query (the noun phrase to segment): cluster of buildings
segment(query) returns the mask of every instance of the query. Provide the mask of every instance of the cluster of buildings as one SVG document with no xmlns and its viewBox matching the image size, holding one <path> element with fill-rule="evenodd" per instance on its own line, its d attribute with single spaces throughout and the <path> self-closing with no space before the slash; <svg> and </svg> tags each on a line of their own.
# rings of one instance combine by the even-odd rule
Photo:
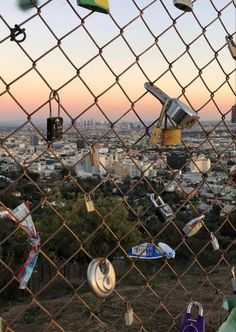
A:
<svg viewBox="0 0 236 332">
<path fill-rule="evenodd" d="M 143 135 L 144 129 L 138 124 L 125 122 L 118 125 L 114 131 L 110 129 L 109 124 L 97 121 L 87 120 L 72 130 L 68 130 L 61 141 L 55 142 L 50 146 L 44 138 L 45 130 L 40 128 L 42 136 L 30 127 L 26 127 L 15 135 L 11 135 L 4 143 L 7 149 L 0 148 L 0 172 L 6 173 L 9 169 L 13 171 L 18 169 L 19 165 L 25 166 L 31 171 L 38 174 L 41 179 L 48 179 L 56 176 L 64 168 L 73 170 L 75 175 L 82 178 L 93 177 L 104 177 L 108 174 L 116 180 L 122 181 L 123 178 L 128 177 L 134 179 L 144 175 L 153 179 L 163 178 L 166 183 L 166 190 L 176 192 L 179 196 L 200 197 L 202 206 L 214 198 L 215 194 L 220 193 L 226 205 L 233 205 L 235 201 L 235 190 L 228 180 L 227 170 L 236 162 L 236 152 L 230 143 L 232 136 L 222 127 L 218 126 L 213 131 L 214 123 L 205 124 L 205 130 L 212 132 L 208 140 L 201 128 L 194 128 L 183 131 L 183 138 L 184 144 L 176 147 L 161 147 L 157 148 L 150 145 L 150 139 L 148 135 Z M 94 146 L 100 162 L 94 165 L 91 156 L 91 146 Z M 10 128 L 2 128 L 0 133 L 3 137 L 8 135 Z M 202 181 L 203 176 L 207 177 L 206 183 L 199 188 L 198 184 Z M 172 178 L 174 173 L 178 181 L 165 181 Z M 181 182 L 181 187 L 177 185 Z M 16 161 L 11 156 L 15 157 Z"/>
</svg>

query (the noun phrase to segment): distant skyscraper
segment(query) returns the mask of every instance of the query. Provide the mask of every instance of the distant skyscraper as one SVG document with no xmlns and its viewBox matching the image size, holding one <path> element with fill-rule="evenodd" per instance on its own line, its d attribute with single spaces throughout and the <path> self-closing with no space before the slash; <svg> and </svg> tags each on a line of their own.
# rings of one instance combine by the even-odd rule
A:
<svg viewBox="0 0 236 332">
<path fill-rule="evenodd" d="M 231 114 L 231 121 L 232 123 L 236 123 L 236 103 L 233 107 L 232 105 Z"/>
<path fill-rule="evenodd" d="M 39 139 L 37 135 L 36 134 L 32 134 L 30 138 L 30 145 L 33 146 L 37 146 L 39 143 Z"/>
</svg>

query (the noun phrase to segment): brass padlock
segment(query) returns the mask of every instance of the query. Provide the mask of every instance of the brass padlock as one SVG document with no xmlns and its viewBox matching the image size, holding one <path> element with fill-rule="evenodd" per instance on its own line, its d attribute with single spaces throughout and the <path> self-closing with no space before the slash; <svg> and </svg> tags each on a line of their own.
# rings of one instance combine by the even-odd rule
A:
<svg viewBox="0 0 236 332">
<path fill-rule="evenodd" d="M 162 90 L 148 82 L 147 81 L 144 85 L 145 88 L 153 95 L 163 104 L 167 103 L 165 114 L 169 117 L 168 118 L 173 120 L 177 125 L 182 127 L 185 128 L 191 128 L 194 124 L 199 118 L 199 117 L 195 111 L 194 111 L 189 107 L 181 101 L 175 98 L 174 99 L 169 97 Z"/>
<path fill-rule="evenodd" d="M 95 211 L 95 208 L 92 200 L 91 199 L 90 195 L 89 194 L 85 194 L 84 196 L 85 200 L 85 204 L 86 206 L 87 212 L 91 212 Z"/>
<path fill-rule="evenodd" d="M 156 127 L 151 135 L 151 137 L 150 141 L 151 145 L 156 145 L 161 135 L 161 128 L 158 128 Z"/>
<path fill-rule="evenodd" d="M 90 161 L 92 166 L 98 166 L 99 164 L 99 157 L 97 152 L 94 146 L 93 145 L 90 149 Z"/>
<path fill-rule="evenodd" d="M 193 7 L 192 1 L 190 0 L 174 0 L 174 4 L 176 8 L 177 6 L 177 8 L 186 12 L 191 12 Z"/>
<path fill-rule="evenodd" d="M 205 216 L 206 215 L 202 215 L 198 217 L 193 219 L 189 222 L 187 223 L 183 229 L 183 233 L 186 237 L 190 237 L 196 234 L 204 224 L 203 218 L 204 220 Z"/>
<path fill-rule="evenodd" d="M 164 103 L 158 120 L 156 127 L 153 132 L 151 136 L 151 138 L 150 142 L 152 145 L 156 145 L 161 135 L 161 127 L 165 114 L 169 100 L 167 98 Z"/>
<path fill-rule="evenodd" d="M 177 145 L 181 144 L 181 129 L 179 128 L 164 128 L 162 131 L 162 138 L 161 145 Z"/>
<path fill-rule="evenodd" d="M 131 326 L 133 322 L 134 318 L 133 311 L 132 307 L 128 304 L 127 305 L 127 312 L 125 314 L 125 326 Z"/>
<path fill-rule="evenodd" d="M 236 60 L 236 44 L 233 40 L 233 39 L 228 36 L 226 36 L 226 40 L 228 45 L 228 48 L 230 52 L 232 57 Z"/>
<path fill-rule="evenodd" d="M 219 243 L 215 235 L 211 232 L 210 236 L 211 234 L 211 243 L 213 247 L 214 250 L 219 250 Z"/>
<path fill-rule="evenodd" d="M 77 0 L 77 5 L 78 5 L 87 9 L 99 12 L 108 14 L 109 12 L 109 4 L 108 0 Z"/>
</svg>

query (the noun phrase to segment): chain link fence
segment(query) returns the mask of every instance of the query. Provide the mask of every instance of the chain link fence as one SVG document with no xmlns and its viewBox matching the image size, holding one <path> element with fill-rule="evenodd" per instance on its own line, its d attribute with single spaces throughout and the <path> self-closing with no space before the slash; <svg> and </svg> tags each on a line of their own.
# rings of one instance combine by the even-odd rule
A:
<svg viewBox="0 0 236 332">
<path fill-rule="evenodd" d="M 20 290 L 17 275 L 29 252 L 26 236 L 14 222 L 1 217 L 0 248 L 0 317 L 3 331 L 177 331 L 189 301 L 198 301 L 203 305 L 207 331 L 216 331 L 227 314 L 221 309 L 223 298 L 231 294 L 230 269 L 235 263 L 236 242 L 235 183 L 229 171 L 235 163 L 235 125 L 230 122 L 232 107 L 235 103 L 235 63 L 230 54 L 225 37 L 235 38 L 235 1 L 194 0 L 192 13 L 185 13 L 176 9 L 170 0 L 142 0 L 110 1 L 110 13 L 105 15 L 83 9 L 71 0 L 44 0 L 30 10 L 13 15 L 5 4 L 1 4 L 0 24 L 1 68 L 0 86 L 1 117 L 9 123 L 0 127 L 0 184 L 1 210 L 9 212 L 24 201 L 29 201 L 31 214 L 41 238 L 39 259 L 25 290 Z M 197 112 L 201 119 L 191 128 L 182 130 L 181 144 L 175 147 L 150 144 L 150 138 L 161 109 L 160 103 L 143 88 L 145 82 L 154 83 L 169 95 L 179 98 Z M 104 300 L 91 293 L 87 280 L 87 266 L 96 257 L 107 257 L 115 267 L 117 281 L 114 292 Z M 141 243 L 167 243 L 176 251 L 175 259 L 142 260 L 129 258 L 128 249 Z M 46 123 L 50 105 L 55 113 L 60 107 L 60 115 L 64 120 L 63 136 L 59 141 L 47 141 Z M 176 217 L 165 223 L 159 222 L 149 194 L 159 195 L 170 205 Z M 194 237 L 186 238 L 181 231 L 187 222 L 200 215 L 205 215 L 204 225 Z M 25 29 L 26 37 L 23 42 L 11 42 L 11 32 L 15 25 Z M 135 318 L 131 326 L 125 326 L 125 314 L 131 306 Z M 212 249 L 210 232 L 217 236 L 220 246 L 219 250 Z M 93 203 L 90 214 L 86 208 L 86 199 Z"/>
</svg>

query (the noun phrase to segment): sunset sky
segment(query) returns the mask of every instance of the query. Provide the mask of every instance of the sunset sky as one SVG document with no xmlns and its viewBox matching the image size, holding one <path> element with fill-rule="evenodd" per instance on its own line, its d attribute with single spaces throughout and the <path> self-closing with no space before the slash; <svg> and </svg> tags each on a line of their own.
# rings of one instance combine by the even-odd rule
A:
<svg viewBox="0 0 236 332">
<path fill-rule="evenodd" d="M 76 117 L 94 102 L 94 98 L 82 81 L 87 84 L 94 95 L 99 97 L 98 104 L 107 116 L 113 121 L 122 116 L 138 98 L 145 93 L 144 82 L 158 80 L 155 84 L 171 97 L 180 97 L 184 102 L 188 103 L 182 93 L 182 89 L 175 79 L 173 73 L 181 85 L 186 87 L 198 74 L 198 70 L 191 59 L 190 54 L 202 72 L 202 78 L 209 88 L 209 91 L 199 77 L 186 88 L 186 96 L 192 108 L 198 110 L 209 100 L 211 92 L 219 88 L 213 99 L 223 113 L 227 113 L 235 102 L 235 96 L 227 83 L 223 84 L 227 73 L 231 87 L 235 90 L 235 62 L 229 52 L 225 38 L 227 32 L 235 35 L 236 14 L 234 0 L 214 0 L 215 8 L 219 11 L 227 5 L 219 18 L 210 0 L 196 0 L 193 4 L 194 13 L 184 13 L 174 7 L 172 0 L 110 0 L 110 15 L 95 13 L 77 6 L 76 0 L 65 0 L 39 1 L 40 5 L 49 2 L 41 9 L 41 18 L 37 15 L 21 26 L 26 30 L 26 40 L 19 45 L 8 38 L 9 30 L 6 23 L 11 27 L 21 23 L 37 13 L 36 9 L 21 11 L 17 6 L 17 0 L 0 0 L 0 67 L 0 120 L 4 121 L 27 120 L 26 115 L 9 94 L 5 92 L 5 83 L 10 84 L 10 92 L 29 114 L 33 112 L 48 100 L 50 89 L 59 90 L 61 103 L 71 117 Z M 158 116 L 161 104 L 148 93 L 135 103 L 134 109 L 144 121 L 154 121 Z M 199 111 L 201 120 L 218 120 L 220 116 L 215 104 L 211 101 Z M 165 9 L 163 3 L 173 18 L 177 18 L 175 27 L 185 42 L 190 43 L 196 39 L 190 46 L 189 51 L 172 65 L 172 73 L 168 71 L 169 66 L 165 56 L 170 63 L 184 52 L 186 47 L 172 26 L 164 35 L 163 31 L 172 25 L 172 20 Z M 83 118 L 105 119 L 96 105 L 92 106 Z M 49 109 L 47 105 L 32 116 L 32 121 L 48 117 Z M 62 38 L 61 48 L 71 61 L 71 64 L 57 46 L 57 40 L 43 22 L 43 19 L 53 31 L 57 38 Z M 134 3 L 141 8 L 154 3 L 144 10 L 142 16 L 152 33 L 148 29 L 140 17 L 135 19 L 140 13 Z M 103 95 L 98 96 L 115 82 L 120 73 L 119 83 L 129 97 L 127 98 L 117 83 Z M 103 49 L 102 55 L 112 69 L 114 75 L 108 68 L 99 54 L 99 50 L 94 41 Z M 86 17 L 84 27 L 80 27 L 63 39 L 65 35 L 79 25 L 82 17 Z M 132 49 L 133 53 L 119 34 L 120 30 L 114 22 L 124 28 L 123 35 Z M 129 112 L 121 121 L 137 120 L 133 112 Z M 202 31 L 199 23 L 206 28 L 205 35 L 211 45 L 212 49 L 203 35 L 198 38 Z M 206 66 L 213 58 L 217 50 L 219 64 L 216 59 Z M 29 57 L 36 62 L 37 73 L 32 67 L 32 62 Z M 43 53 L 56 46 L 53 51 L 42 57 Z M 68 2 L 72 5 L 80 17 L 74 13 Z M 76 77 L 76 68 L 80 68 L 80 75 Z M 139 55 L 139 67 L 134 61 Z M 86 62 L 94 57 L 93 61 L 83 67 Z M 62 111 L 63 118 L 68 119 L 67 115 Z M 160 36 L 158 41 L 155 45 L 155 37 Z M 70 79 L 70 83 L 61 88 Z M 215 22 L 208 26 L 215 18 Z M 15 80 L 22 75 L 21 79 Z M 132 23 L 127 25 L 133 19 Z"/>
</svg>

